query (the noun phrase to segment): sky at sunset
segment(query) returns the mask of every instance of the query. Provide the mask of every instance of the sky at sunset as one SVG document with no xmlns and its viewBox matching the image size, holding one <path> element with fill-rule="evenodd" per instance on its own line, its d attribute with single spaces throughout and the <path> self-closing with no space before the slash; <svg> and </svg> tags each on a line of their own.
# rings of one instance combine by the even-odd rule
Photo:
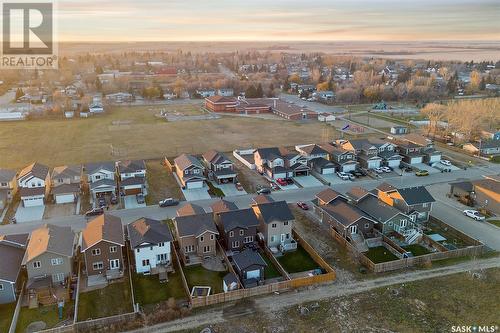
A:
<svg viewBox="0 0 500 333">
<path fill-rule="evenodd" d="M 500 0 L 329 0 L 289 1 L 277 0 L 254 0 L 248 1 L 226 0 L 154 0 L 150 1 L 128 0 L 58 0 L 58 27 L 60 41 L 242 41 L 343 40 L 500 40 Z"/>
</svg>

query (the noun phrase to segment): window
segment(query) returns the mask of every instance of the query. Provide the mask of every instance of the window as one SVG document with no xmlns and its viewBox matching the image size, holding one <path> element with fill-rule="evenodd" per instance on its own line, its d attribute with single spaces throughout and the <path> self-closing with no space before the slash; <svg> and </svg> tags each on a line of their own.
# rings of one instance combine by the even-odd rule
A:
<svg viewBox="0 0 500 333">
<path fill-rule="evenodd" d="M 365 224 L 365 229 L 368 229 L 370 226 L 370 224 L 368 223 Z"/>
<path fill-rule="evenodd" d="M 0 291 L 3 291 L 4 289 L 4 288 L 3 284 L 0 284 Z"/>
<path fill-rule="evenodd" d="M 422 206 L 424 207 L 428 207 L 429 205 L 429 203 L 423 203 Z"/>
<path fill-rule="evenodd" d="M 234 231 L 230 231 L 229 233 L 229 237 L 234 237 Z"/>
<path fill-rule="evenodd" d="M 211 252 L 210 251 L 210 246 L 204 246 L 203 251 L 205 253 Z"/>
<path fill-rule="evenodd" d="M 57 181 L 59 182 L 57 183 L 62 183 L 65 181 L 61 178 L 60 177 Z"/>
<path fill-rule="evenodd" d="M 232 248 L 239 248 L 240 244 L 239 241 L 233 241 L 232 244 Z"/>
<path fill-rule="evenodd" d="M 290 223 L 287 221 L 286 221 L 284 222 L 284 226 L 286 226 Z"/>
<path fill-rule="evenodd" d="M 243 236 L 244 234 L 244 230 L 240 230 L 239 233 L 240 236 Z"/>
<path fill-rule="evenodd" d="M 210 240 L 214 240 L 215 239 L 215 235 L 213 234 L 210 235 Z"/>
<path fill-rule="evenodd" d="M 42 185 L 41 182 L 38 182 L 37 185 L 39 187 L 43 186 Z"/>
<path fill-rule="evenodd" d="M 166 244 L 162 242 L 158 244 L 158 247 L 164 247 L 165 245 Z"/>
<path fill-rule="evenodd" d="M 189 172 L 188 170 L 185 170 L 184 173 L 185 174 L 187 175 Z"/>
<path fill-rule="evenodd" d="M 138 253 L 140 253 L 140 248 L 137 248 L 136 251 Z"/>
<path fill-rule="evenodd" d="M 249 243 L 253 242 L 253 236 L 248 236 L 244 238 L 244 243 L 247 244 L 245 243 Z"/>
<path fill-rule="evenodd" d="M 276 228 L 277 226 L 276 222 L 275 224 L 274 222 L 272 225 L 272 228 Z"/>
<path fill-rule="evenodd" d="M 53 266 L 62 265 L 63 263 L 63 259 L 61 258 L 55 258 L 51 259 L 51 265 Z"/>
<path fill-rule="evenodd" d="M 102 270 L 103 268 L 103 262 L 94 262 L 93 265 L 93 270 Z"/>
<path fill-rule="evenodd" d="M 93 256 L 97 256 L 101 254 L 101 252 L 100 248 L 97 248 L 92 250 L 92 254 Z"/>
<path fill-rule="evenodd" d="M 276 236 L 271 236 L 271 242 L 274 243 L 276 239 Z"/>
<path fill-rule="evenodd" d="M 0 186 L 5 187 L 9 186 L 7 185 L 9 184 L 5 182 L 1 182 L 3 183 L 0 183 Z"/>
<path fill-rule="evenodd" d="M 149 259 L 146 259 L 142 260 L 142 265 L 143 267 L 151 265 L 150 264 L 150 263 Z"/>
<path fill-rule="evenodd" d="M 194 252 L 194 245 L 187 245 L 189 246 L 185 246 L 185 252 L 187 253 Z"/>
<path fill-rule="evenodd" d="M 402 219 L 401 222 L 400 226 L 404 228 L 405 227 L 407 226 L 407 220 L 406 219 Z"/>
<path fill-rule="evenodd" d="M 101 178 L 101 176 L 100 175 L 96 175 L 94 178 L 96 179 L 94 180 L 100 180 Z"/>
<path fill-rule="evenodd" d="M 193 172 L 193 174 L 199 174 L 200 172 L 200 170 L 198 169 L 194 169 Z"/>
<path fill-rule="evenodd" d="M 153 246 L 151 246 L 150 248 L 151 252 L 153 250 Z"/>
<path fill-rule="evenodd" d="M 39 268 L 41 267 L 41 263 L 40 261 L 36 261 L 34 262 L 33 263 L 33 268 Z"/>
<path fill-rule="evenodd" d="M 64 281 L 65 277 L 65 274 L 63 273 L 57 273 L 52 276 L 53 281 L 56 282 L 60 282 Z"/>
<path fill-rule="evenodd" d="M 110 253 L 116 253 L 117 251 L 117 246 L 110 246 L 110 250 L 109 248 Z"/>
<path fill-rule="evenodd" d="M 201 236 L 200 238 L 200 242 L 203 242 L 204 240 L 204 236 Z"/>
<path fill-rule="evenodd" d="M 159 262 L 163 262 L 167 261 L 168 257 L 168 255 L 164 253 L 160 254 L 158 254 L 157 257 L 157 261 Z"/>
</svg>

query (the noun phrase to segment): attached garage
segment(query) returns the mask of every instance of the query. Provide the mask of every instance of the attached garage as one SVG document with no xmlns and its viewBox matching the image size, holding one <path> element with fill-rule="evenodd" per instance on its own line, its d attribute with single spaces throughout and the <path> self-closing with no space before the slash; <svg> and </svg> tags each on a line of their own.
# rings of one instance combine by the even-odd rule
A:
<svg viewBox="0 0 500 333">
<path fill-rule="evenodd" d="M 430 155 L 429 158 L 429 162 L 430 164 L 438 162 L 441 160 L 441 155 Z"/>
<path fill-rule="evenodd" d="M 44 197 L 29 197 L 25 198 L 22 198 L 23 203 L 24 207 L 28 207 L 43 206 L 44 204 Z"/>
<path fill-rule="evenodd" d="M 124 189 L 124 191 L 123 191 L 126 196 L 129 195 L 136 195 L 142 193 L 142 188 L 131 188 L 129 189 Z"/>
<path fill-rule="evenodd" d="M 401 162 L 401 160 L 397 159 L 393 159 L 395 160 L 388 160 L 387 162 L 387 166 L 391 167 L 392 168 L 398 168 L 400 166 Z"/>
<path fill-rule="evenodd" d="M 414 156 L 416 157 L 411 157 L 410 159 L 410 163 L 411 165 L 423 163 L 423 156 Z"/>
<path fill-rule="evenodd" d="M 190 181 L 185 184 L 186 189 L 193 189 L 202 188 L 204 183 L 203 180 L 200 180 L 196 181 Z"/>
<path fill-rule="evenodd" d="M 335 172 L 335 167 L 333 166 L 331 167 L 329 167 L 322 169 L 322 174 L 326 175 L 329 174 L 334 174 Z"/>
<path fill-rule="evenodd" d="M 380 160 L 368 160 L 367 163 L 367 169 L 374 169 L 380 167 Z"/>
<path fill-rule="evenodd" d="M 355 171 L 356 169 L 356 164 L 354 163 L 350 163 L 352 164 L 344 164 L 342 167 L 342 171 L 345 172 Z"/>
<path fill-rule="evenodd" d="M 75 200 L 75 195 L 71 193 L 72 194 L 61 194 L 55 195 L 55 200 L 56 204 L 73 203 Z"/>
</svg>

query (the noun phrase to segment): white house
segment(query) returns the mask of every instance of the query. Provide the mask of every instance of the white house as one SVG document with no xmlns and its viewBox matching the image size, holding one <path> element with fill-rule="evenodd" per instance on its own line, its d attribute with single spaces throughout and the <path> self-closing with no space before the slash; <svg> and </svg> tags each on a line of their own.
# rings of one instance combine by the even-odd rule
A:
<svg viewBox="0 0 500 333">
<path fill-rule="evenodd" d="M 136 272 L 142 274 L 156 274 L 160 273 L 162 269 L 168 270 L 172 267 L 171 252 L 171 244 L 173 239 L 169 226 L 160 222 L 160 221 L 147 218 L 141 218 L 131 223 L 127 226 L 128 236 L 130 243 L 130 247 L 134 255 Z"/>
<path fill-rule="evenodd" d="M 117 163 L 117 170 L 120 177 L 120 188 L 121 192 L 125 195 L 133 195 L 140 194 L 147 195 L 146 170 L 146 165 L 144 160 L 133 160 L 129 161 L 121 161 Z"/>
<path fill-rule="evenodd" d="M 90 163 L 85 165 L 84 170 L 87 175 L 87 180 L 89 184 L 91 194 L 94 199 L 99 196 L 115 193 L 116 189 L 115 174 L 115 162 L 98 162 L 96 163 Z"/>
<path fill-rule="evenodd" d="M 38 163 L 33 163 L 25 168 L 19 173 L 18 180 L 18 186 L 20 194 L 24 207 L 44 206 L 44 201 L 50 190 L 51 181 L 48 167 Z"/>
<path fill-rule="evenodd" d="M 94 102 L 89 105 L 89 112 L 92 114 L 100 113 L 104 113 L 104 108 L 102 104 L 103 103 L 98 103 Z"/>
</svg>

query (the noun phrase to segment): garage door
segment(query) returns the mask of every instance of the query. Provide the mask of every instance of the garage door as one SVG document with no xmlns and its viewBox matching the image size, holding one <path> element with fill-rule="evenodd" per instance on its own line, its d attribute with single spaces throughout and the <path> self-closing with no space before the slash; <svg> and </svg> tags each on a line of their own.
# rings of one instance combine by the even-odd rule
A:
<svg viewBox="0 0 500 333">
<path fill-rule="evenodd" d="M 250 271 L 247 271 L 247 279 L 251 279 L 253 278 L 258 279 L 260 276 L 260 270 L 254 270 Z"/>
<path fill-rule="evenodd" d="M 43 198 L 38 198 L 36 199 L 27 199 L 23 200 L 24 206 L 27 207 L 42 206 L 44 205 L 44 201 Z"/>
<path fill-rule="evenodd" d="M 59 195 L 56 195 L 56 202 L 57 204 L 72 203 L 74 202 L 74 195 L 72 194 L 63 194 Z"/>
<path fill-rule="evenodd" d="M 335 168 L 326 168 L 328 169 L 323 169 L 323 174 L 334 174 L 335 172 Z"/>
<path fill-rule="evenodd" d="M 142 193 L 142 192 L 141 188 L 136 188 L 134 189 L 127 189 L 123 192 L 125 192 L 125 195 L 134 195 Z"/>
<path fill-rule="evenodd" d="M 380 166 L 380 161 L 368 161 L 368 169 L 372 169 L 377 168 Z"/>
<path fill-rule="evenodd" d="M 434 156 L 430 156 L 429 162 L 432 163 L 439 162 L 441 160 L 441 156 L 440 155 L 436 155 Z"/>
<path fill-rule="evenodd" d="M 400 161 L 398 160 L 389 160 L 388 162 L 388 166 L 394 168 L 399 167 L 400 165 Z"/>
<path fill-rule="evenodd" d="M 286 173 L 277 173 L 275 174 L 274 175 L 274 179 L 284 178 L 288 178 L 287 177 Z"/>
<path fill-rule="evenodd" d="M 413 157 L 412 159 L 411 157 L 411 163 L 409 164 L 418 164 L 423 162 L 423 157 Z"/>
<path fill-rule="evenodd" d="M 189 189 L 202 188 L 203 186 L 203 181 L 196 181 L 192 182 L 189 182 L 186 184 L 186 188 Z"/>
<path fill-rule="evenodd" d="M 356 165 L 354 164 L 347 164 L 349 165 L 344 165 L 343 168 L 343 172 L 347 172 L 354 171 L 356 169 Z"/>
</svg>

